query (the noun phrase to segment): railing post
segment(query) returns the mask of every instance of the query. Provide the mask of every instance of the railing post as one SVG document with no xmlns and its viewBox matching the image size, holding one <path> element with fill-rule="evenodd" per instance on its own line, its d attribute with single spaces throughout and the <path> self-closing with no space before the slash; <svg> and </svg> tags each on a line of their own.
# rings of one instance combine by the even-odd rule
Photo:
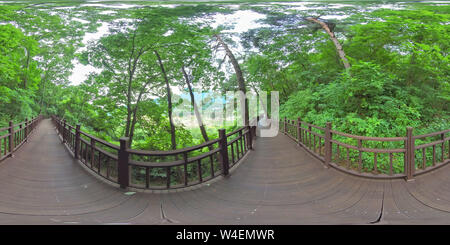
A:
<svg viewBox="0 0 450 245">
<path fill-rule="evenodd" d="M 301 135 L 302 137 L 301 126 L 301 119 L 299 116 L 297 119 L 297 131 L 298 143 L 300 146 L 301 139 L 302 139 Z"/>
<path fill-rule="evenodd" d="M 284 131 L 283 129 L 285 136 L 287 133 L 287 119 L 288 118 L 284 117 Z"/>
<path fill-rule="evenodd" d="M 22 135 L 23 126 L 21 123 L 19 127 L 19 133 L 20 131 L 18 140 L 20 141 L 22 141 L 17 143 L 19 146 L 22 142 L 23 138 L 22 140 L 22 136 L 21 133 Z"/>
<path fill-rule="evenodd" d="M 29 124 L 28 118 L 26 118 L 25 125 L 25 142 L 29 141 L 28 140 L 28 138 L 29 130 L 28 132 Z"/>
<path fill-rule="evenodd" d="M 253 131 L 251 126 L 247 126 L 248 132 L 247 138 L 248 138 L 247 142 L 248 146 L 248 149 L 252 150 L 253 149 L 252 145 L 253 145 L 252 141 L 253 135 L 252 131 Z"/>
<path fill-rule="evenodd" d="M 445 140 L 445 133 L 444 133 L 442 134 L 441 135 L 441 139 L 443 143 L 442 142 L 441 149 L 441 158 L 442 162 L 445 162 L 445 143 L 444 138 Z M 449 153 L 450 155 L 450 150 Z"/>
<path fill-rule="evenodd" d="M 223 175 L 227 176 L 229 173 L 229 163 L 227 147 L 227 139 L 225 131 L 225 129 L 219 129 L 219 145 L 220 149 L 219 154 L 219 160 L 222 165 L 223 173 Z"/>
<path fill-rule="evenodd" d="M 90 161 L 91 159 L 90 163 L 92 169 L 93 167 L 94 162 L 95 158 L 94 160 L 95 156 L 95 139 L 93 138 L 91 138 L 90 143 L 91 150 L 90 153 L 90 157 L 91 158 Z M 100 170 L 100 165 L 99 168 Z"/>
<path fill-rule="evenodd" d="M 61 121 L 58 117 L 57 119 L 58 131 L 58 132 L 62 137 L 62 119 Z"/>
<path fill-rule="evenodd" d="M 255 141 L 257 137 L 257 126 L 251 126 L 252 130 L 252 136 Z"/>
<path fill-rule="evenodd" d="M 75 142 L 74 151 L 75 159 L 78 159 L 79 157 L 80 138 L 80 124 L 78 124 L 76 125 Z"/>
<path fill-rule="evenodd" d="M 405 165 L 406 178 L 408 182 L 409 181 L 414 180 L 415 164 L 414 150 L 415 146 L 415 142 L 413 138 L 413 128 L 411 127 L 407 127 L 407 133 L 405 157 L 406 162 Z"/>
<path fill-rule="evenodd" d="M 327 122 L 326 124 L 325 131 L 325 137 L 324 141 L 325 147 L 324 146 L 325 155 L 324 159 L 325 161 L 325 167 L 327 167 L 328 168 L 331 161 L 332 152 L 331 137 L 331 122 Z"/>
<path fill-rule="evenodd" d="M 13 122 L 11 121 L 9 121 L 9 149 L 12 157 L 12 153 L 14 148 L 14 129 Z"/>
<path fill-rule="evenodd" d="M 129 155 L 128 151 L 129 139 L 128 137 L 123 137 L 119 139 L 120 143 L 120 146 L 118 154 L 118 182 L 120 186 L 120 188 L 124 188 L 128 187 L 129 183 Z"/>
<path fill-rule="evenodd" d="M 311 138 L 312 134 L 312 126 L 310 125 L 308 125 L 309 137 L 307 138 L 308 142 L 308 147 L 311 148 L 311 140 L 312 136 Z"/>
<path fill-rule="evenodd" d="M 62 133 L 63 143 L 66 143 L 66 119 L 64 119 L 63 124 L 63 128 Z"/>
</svg>

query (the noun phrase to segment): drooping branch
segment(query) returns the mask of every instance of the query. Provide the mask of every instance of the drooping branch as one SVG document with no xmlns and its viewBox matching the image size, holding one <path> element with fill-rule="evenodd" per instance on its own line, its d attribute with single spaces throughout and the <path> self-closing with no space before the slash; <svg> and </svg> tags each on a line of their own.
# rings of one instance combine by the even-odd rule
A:
<svg viewBox="0 0 450 245">
<path fill-rule="evenodd" d="M 324 22 L 319 20 L 316 18 L 309 17 L 305 19 L 309 20 L 308 21 L 316 23 L 320 25 L 327 33 L 330 37 L 334 44 L 336 48 L 336 50 L 340 58 L 343 63 L 346 70 L 349 70 L 350 68 L 350 64 L 347 59 L 344 51 L 341 45 L 335 36 L 334 32 L 331 30 L 327 23 Z"/>
<path fill-rule="evenodd" d="M 221 38 L 218 34 L 213 35 L 215 36 L 221 46 L 225 49 L 226 53 L 232 64 L 235 71 L 238 83 L 239 90 L 243 92 L 244 96 L 246 93 L 246 86 L 242 71 L 241 70 L 240 66 L 235 57 L 231 51 L 228 46 Z M 245 125 L 249 125 L 249 116 L 248 101 L 246 97 L 244 99 L 244 123 Z"/>
</svg>

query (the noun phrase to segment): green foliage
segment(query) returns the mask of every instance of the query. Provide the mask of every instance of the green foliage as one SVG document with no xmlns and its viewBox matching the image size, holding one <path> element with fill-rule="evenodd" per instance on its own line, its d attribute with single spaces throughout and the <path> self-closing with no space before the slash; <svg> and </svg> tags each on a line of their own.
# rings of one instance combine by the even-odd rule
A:
<svg viewBox="0 0 450 245">
<path fill-rule="evenodd" d="M 366 24 L 357 24 L 350 27 L 343 47 L 353 66 L 348 73 L 336 68 L 336 55 L 330 42 L 319 42 L 315 47 L 316 52 L 293 52 L 302 57 L 307 57 L 314 61 L 314 66 L 325 73 L 326 80 L 310 74 L 298 79 L 299 89 L 293 92 L 281 107 L 281 114 L 290 118 L 302 117 L 306 121 L 322 126 L 328 121 L 332 122 L 335 129 L 349 133 L 370 136 L 398 136 L 404 134 L 406 125 L 420 129 L 426 128 L 435 121 L 441 121 L 448 129 L 449 111 L 449 78 L 448 59 L 449 33 L 448 25 L 441 25 L 449 21 L 449 14 L 437 14 L 430 11 L 416 10 L 393 11 L 388 9 L 374 12 L 367 17 L 373 20 Z M 249 60 L 250 65 L 255 58 Z M 284 69 L 277 71 L 286 73 Z"/>
<path fill-rule="evenodd" d="M 401 11 L 382 10 L 373 12 L 371 17 L 382 20 L 372 21 L 366 24 L 352 26 L 348 35 L 349 39 L 344 46 L 350 57 L 355 60 L 369 61 L 380 65 L 384 72 L 395 75 L 398 79 L 396 85 L 406 92 L 402 100 L 413 107 L 420 109 L 423 122 L 431 122 L 434 118 L 448 116 L 448 103 L 449 95 L 448 82 L 450 78 L 448 52 L 450 45 L 449 26 L 442 23 L 448 23 L 450 19 L 450 14 L 441 14 L 426 10 L 405 10 Z"/>
<path fill-rule="evenodd" d="M 36 55 L 38 49 L 36 41 L 31 38 L 24 35 L 21 30 L 8 23 L 7 25 L 0 25 L 0 105 L 0 118 L 3 123 L 10 120 L 16 121 L 20 121 L 26 118 L 30 118 L 34 115 L 33 110 L 35 107 L 34 94 L 37 89 L 37 85 L 40 79 L 40 72 L 37 68 L 35 61 L 26 60 L 26 56 L 32 57 Z"/>
<path fill-rule="evenodd" d="M 304 90 L 300 90 L 295 94 L 281 107 L 282 113 L 282 117 L 286 116 L 290 118 L 294 118 L 298 116 L 302 116 L 303 120 L 322 126 L 328 121 L 334 123 L 334 128 L 340 131 L 361 135 L 370 136 L 386 136 L 403 135 L 406 126 L 416 126 L 420 125 L 420 113 L 418 109 L 407 105 L 402 99 L 405 95 L 402 89 L 394 84 L 398 79 L 392 75 L 381 72 L 381 68 L 377 65 L 367 62 L 361 62 L 353 65 L 349 73 L 343 72 L 340 77 L 333 82 Z"/>
</svg>

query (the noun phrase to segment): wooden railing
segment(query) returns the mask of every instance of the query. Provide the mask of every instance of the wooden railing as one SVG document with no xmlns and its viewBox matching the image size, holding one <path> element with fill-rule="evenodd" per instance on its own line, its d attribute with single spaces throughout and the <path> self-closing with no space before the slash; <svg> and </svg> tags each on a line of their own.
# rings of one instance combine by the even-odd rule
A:
<svg viewBox="0 0 450 245">
<path fill-rule="evenodd" d="M 121 188 L 131 187 L 138 189 L 164 190 L 188 187 L 208 181 L 221 175 L 228 175 L 230 169 L 252 149 L 253 141 L 256 136 L 256 126 L 245 126 L 227 134 L 224 129 L 219 129 L 219 138 L 191 147 L 168 151 L 150 151 L 129 149 L 129 138 L 119 138 L 120 145 L 115 145 L 88 134 L 80 130 L 80 125 L 72 126 L 57 117 L 51 116 L 57 131 L 76 159 L 80 161 L 98 175 L 112 182 L 119 184 Z"/>
<path fill-rule="evenodd" d="M 16 124 L 14 124 L 11 120 L 8 127 L 0 128 L 0 161 L 1 161 L 10 156 L 12 156 L 13 152 L 15 151 L 26 142 L 28 141 L 29 137 L 34 130 L 38 124 L 42 120 L 42 116 L 38 116 L 30 120 L 27 119 L 26 121 Z"/>
<path fill-rule="evenodd" d="M 402 137 L 369 137 L 353 135 L 333 130 L 331 123 L 327 123 L 325 127 L 320 127 L 304 122 L 299 117 L 296 121 L 284 119 L 280 124 L 280 131 L 294 140 L 301 146 L 314 156 L 323 162 L 326 167 L 330 166 L 342 171 L 359 176 L 374 178 L 405 178 L 409 181 L 417 175 L 425 173 L 442 166 L 450 162 L 450 129 L 438 132 L 422 135 L 413 136 L 413 128 L 409 127 L 406 130 L 406 136 Z"/>
</svg>

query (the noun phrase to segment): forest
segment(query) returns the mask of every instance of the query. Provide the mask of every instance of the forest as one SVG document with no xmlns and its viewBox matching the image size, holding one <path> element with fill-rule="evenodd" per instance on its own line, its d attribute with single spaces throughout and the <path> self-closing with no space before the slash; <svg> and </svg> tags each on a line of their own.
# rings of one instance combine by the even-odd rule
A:
<svg viewBox="0 0 450 245">
<path fill-rule="evenodd" d="M 212 103 L 204 103 L 197 109 L 197 100 L 207 98 L 213 93 L 223 95 L 228 91 L 279 92 L 280 118 L 298 119 L 321 126 L 331 121 L 333 129 L 350 134 L 381 137 L 405 136 L 405 127 L 413 127 L 416 135 L 448 129 L 450 125 L 450 74 L 448 53 L 450 44 L 450 5 L 444 1 L 401 2 L 389 1 L 315 1 L 311 2 L 255 1 L 202 2 L 176 1 L 166 3 L 139 1 L 128 2 L 110 1 L 91 3 L 87 1 L 1 1 L 0 6 L 0 128 L 6 127 L 10 121 L 20 122 L 40 114 L 46 116 L 56 115 L 72 125 L 81 124 L 82 130 L 114 144 L 123 136 L 130 137 L 133 149 L 154 150 L 178 149 L 196 145 L 217 137 L 219 127 L 197 117 L 197 124 L 176 123 L 175 108 L 181 104 L 174 96 L 186 98 L 191 111 L 206 109 Z M 229 132 L 238 126 L 234 123 L 224 125 Z"/>
</svg>

